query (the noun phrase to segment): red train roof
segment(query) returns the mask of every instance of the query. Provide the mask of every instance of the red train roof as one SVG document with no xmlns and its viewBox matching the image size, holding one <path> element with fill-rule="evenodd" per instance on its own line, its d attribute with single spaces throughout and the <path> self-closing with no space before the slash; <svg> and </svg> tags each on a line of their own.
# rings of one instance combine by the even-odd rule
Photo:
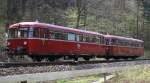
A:
<svg viewBox="0 0 150 83">
<path fill-rule="evenodd" d="M 118 39 L 122 39 L 130 41 L 131 41 L 144 42 L 144 41 L 137 39 L 125 37 L 112 35 L 105 35 L 105 37 L 110 38 Z"/>
<path fill-rule="evenodd" d="M 62 30 L 66 32 L 70 32 L 75 33 L 81 34 L 80 33 L 88 35 L 89 34 L 95 35 L 104 36 L 103 34 L 96 32 L 83 30 L 71 28 L 61 26 L 57 25 L 49 24 L 45 23 L 33 22 L 19 22 L 21 23 L 17 23 L 10 26 L 9 28 L 14 28 L 18 26 L 35 26 L 40 27 L 41 26 L 43 28 L 50 28 L 54 30 Z"/>
<path fill-rule="evenodd" d="M 132 41 L 143 42 L 142 40 L 131 38 L 124 37 L 120 36 L 110 35 L 106 35 L 96 32 L 83 30 L 71 28 L 61 26 L 57 25 L 44 23 L 34 22 L 19 22 L 21 23 L 17 23 L 10 26 L 9 28 L 14 28 L 18 26 L 34 26 L 35 28 L 39 27 L 46 28 L 51 28 L 53 30 L 62 30 L 60 31 L 75 33 L 80 34 L 91 35 L 104 36 L 108 38 L 112 38 L 121 39 Z"/>
</svg>

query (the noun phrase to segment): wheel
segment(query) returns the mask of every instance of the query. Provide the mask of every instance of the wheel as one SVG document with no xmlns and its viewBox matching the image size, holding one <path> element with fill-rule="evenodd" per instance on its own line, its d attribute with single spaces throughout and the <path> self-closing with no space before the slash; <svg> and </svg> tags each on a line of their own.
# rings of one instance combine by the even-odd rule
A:
<svg viewBox="0 0 150 83">
<path fill-rule="evenodd" d="M 41 62 L 43 58 L 43 57 L 31 56 L 31 57 L 34 63 L 35 62 L 38 61 L 36 62 Z"/>
<path fill-rule="evenodd" d="M 43 58 L 41 57 L 35 57 L 35 59 L 37 62 L 41 62 Z"/>
<path fill-rule="evenodd" d="M 74 61 L 77 62 L 78 61 L 78 57 L 74 57 Z"/>
<path fill-rule="evenodd" d="M 119 60 L 121 58 L 117 57 L 113 57 L 114 60 Z"/>
<path fill-rule="evenodd" d="M 138 57 L 131 57 L 132 60 L 134 60 Z"/>
<path fill-rule="evenodd" d="M 90 59 L 90 57 L 84 57 L 83 56 L 84 60 L 89 61 Z"/>
<path fill-rule="evenodd" d="M 104 59 L 108 60 L 111 58 L 107 57 Z"/>
<path fill-rule="evenodd" d="M 125 60 L 129 60 L 129 57 L 124 57 L 121 59 Z"/>
<path fill-rule="evenodd" d="M 48 61 L 52 61 L 50 62 L 55 61 L 55 57 L 48 57 Z"/>
</svg>

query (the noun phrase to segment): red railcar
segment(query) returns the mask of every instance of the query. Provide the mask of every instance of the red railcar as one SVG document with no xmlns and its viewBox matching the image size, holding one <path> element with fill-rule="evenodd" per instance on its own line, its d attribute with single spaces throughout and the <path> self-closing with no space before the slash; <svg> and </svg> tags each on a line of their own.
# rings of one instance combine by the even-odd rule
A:
<svg viewBox="0 0 150 83">
<path fill-rule="evenodd" d="M 144 55 L 143 41 L 141 40 L 130 38 L 123 37 L 119 36 L 109 35 L 105 35 L 105 37 L 107 44 L 108 47 L 107 52 L 108 54 L 106 55 L 110 56 L 107 58 L 112 58 L 112 57 L 117 59 L 120 58 L 136 58 L 141 56 Z"/>
<path fill-rule="evenodd" d="M 54 60 L 57 58 L 66 57 L 70 58 L 74 58 L 76 60 L 79 58 L 77 57 L 82 57 L 86 60 L 88 60 L 91 58 L 96 56 L 99 57 L 105 56 L 106 53 L 105 50 L 106 45 L 105 47 L 104 35 L 103 35 L 99 33 L 89 31 L 81 30 L 70 28 L 60 26 L 49 24 L 34 22 L 19 22 L 21 23 L 14 24 L 10 26 L 9 31 L 9 36 L 7 41 L 9 50 L 8 49 L 8 54 L 13 55 L 19 54 L 20 55 L 27 55 L 39 61 L 44 58 L 48 58 L 50 60 Z"/>
<path fill-rule="evenodd" d="M 78 61 L 78 57 L 82 57 L 86 60 L 89 60 L 90 58 L 97 57 L 108 58 L 106 59 L 113 58 L 135 58 L 143 55 L 144 54 L 143 41 L 136 39 L 123 37 L 119 36 L 109 35 L 105 35 L 95 32 L 82 30 L 64 27 L 56 25 L 34 22 L 22 22 L 11 25 L 9 28 L 8 36 L 9 36 L 7 41 L 8 53 L 10 55 L 27 55 L 33 59 L 39 61 L 40 61 L 44 58 L 46 58 L 51 61 L 58 59 L 62 57 L 67 58 L 72 58 Z"/>
</svg>

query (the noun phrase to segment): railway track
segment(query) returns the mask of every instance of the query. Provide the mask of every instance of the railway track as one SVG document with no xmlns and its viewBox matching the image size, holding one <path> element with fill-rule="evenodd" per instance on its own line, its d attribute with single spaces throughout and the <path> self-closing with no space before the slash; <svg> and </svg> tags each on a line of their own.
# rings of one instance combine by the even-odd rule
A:
<svg viewBox="0 0 150 83">
<path fill-rule="evenodd" d="M 80 61 L 76 62 L 72 61 L 66 61 L 52 62 L 0 62 L 0 68 L 4 68 L 17 67 L 30 67 L 39 66 L 43 66 L 58 65 L 76 65 L 91 64 L 106 63 L 110 63 L 121 62 L 125 62 L 140 61 L 146 61 L 150 60 L 150 59 L 137 59 L 133 60 L 103 60 L 99 61 L 101 60 L 97 61 Z"/>
</svg>

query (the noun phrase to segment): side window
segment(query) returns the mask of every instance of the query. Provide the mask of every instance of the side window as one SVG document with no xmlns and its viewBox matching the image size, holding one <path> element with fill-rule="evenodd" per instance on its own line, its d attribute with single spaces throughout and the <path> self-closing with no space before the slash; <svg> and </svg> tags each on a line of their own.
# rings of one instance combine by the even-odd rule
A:
<svg viewBox="0 0 150 83">
<path fill-rule="evenodd" d="M 106 45 L 110 45 L 109 40 L 110 39 L 105 39 L 106 41 Z"/>
<path fill-rule="evenodd" d="M 51 39 L 55 39 L 55 35 L 54 31 L 49 30 L 49 38 Z"/>
<path fill-rule="evenodd" d="M 86 36 L 86 42 L 90 42 L 90 37 L 88 36 Z"/>
<path fill-rule="evenodd" d="M 19 37 L 18 36 L 18 31 L 19 30 L 15 29 L 15 38 Z"/>
<path fill-rule="evenodd" d="M 62 33 L 62 38 L 63 40 L 67 40 L 68 38 L 68 34 L 66 33 Z"/>
<path fill-rule="evenodd" d="M 99 39 L 100 44 L 103 44 L 104 42 L 104 38 L 100 37 L 98 37 Z"/>
<path fill-rule="evenodd" d="M 55 39 L 62 39 L 62 33 L 58 32 L 55 32 L 54 35 L 55 35 Z"/>
<path fill-rule="evenodd" d="M 142 43 L 140 43 L 141 46 L 139 47 L 143 47 L 145 45 Z"/>
<path fill-rule="evenodd" d="M 122 40 L 120 40 L 121 46 L 124 46 L 124 41 Z"/>
<path fill-rule="evenodd" d="M 126 45 L 129 46 L 129 40 L 127 43 L 126 41 Z"/>
<path fill-rule="evenodd" d="M 75 41 L 75 34 L 72 33 L 68 33 L 68 40 Z"/>
<path fill-rule="evenodd" d="M 68 34 L 67 33 L 55 31 L 49 30 L 48 34 L 50 39 L 57 39 L 64 40 L 68 40 Z"/>
<path fill-rule="evenodd" d="M 100 38 L 95 36 L 93 38 L 92 36 L 91 42 L 95 43 L 100 44 Z"/>
<path fill-rule="evenodd" d="M 127 41 L 126 42 L 125 40 L 124 45 L 127 46 Z"/>
<path fill-rule="evenodd" d="M 97 39 L 94 35 L 93 38 L 92 36 L 90 41 L 94 43 L 98 42 L 97 41 Z"/>
<path fill-rule="evenodd" d="M 86 42 L 86 36 L 83 35 L 83 42 Z"/>
<path fill-rule="evenodd" d="M 139 43 L 137 41 L 137 47 L 140 47 Z"/>
<path fill-rule="evenodd" d="M 128 46 L 132 46 L 132 42 L 130 41 L 129 40 Z"/>
<path fill-rule="evenodd" d="M 80 41 L 80 35 L 76 35 L 76 41 Z"/>
<path fill-rule="evenodd" d="M 100 38 L 101 44 L 104 44 L 105 40 L 104 37 L 102 37 Z"/>
<path fill-rule="evenodd" d="M 18 37 L 25 38 L 29 37 L 28 36 L 28 28 L 22 27 L 23 28 L 19 28 L 18 31 Z"/>
<path fill-rule="evenodd" d="M 139 47 L 143 47 L 141 42 L 140 44 L 139 42 Z"/>
<path fill-rule="evenodd" d="M 124 40 L 124 46 L 128 46 L 128 41 L 126 40 Z"/>
<path fill-rule="evenodd" d="M 37 37 L 38 39 L 39 35 L 39 29 L 38 28 L 34 30 L 33 33 L 33 37 Z"/>
<path fill-rule="evenodd" d="M 29 38 L 32 38 L 33 37 L 34 29 L 33 28 L 29 28 L 29 35 L 28 33 Z"/>
<path fill-rule="evenodd" d="M 123 46 L 123 44 L 122 40 L 119 39 L 118 41 L 120 42 L 118 42 L 120 46 Z"/>
<path fill-rule="evenodd" d="M 120 46 L 123 46 L 123 42 L 124 41 L 120 40 Z"/>
<path fill-rule="evenodd" d="M 136 43 L 136 47 L 139 47 L 139 43 L 137 41 Z"/>
<path fill-rule="evenodd" d="M 134 46 L 133 42 L 131 42 L 131 46 Z"/>
<path fill-rule="evenodd" d="M 44 36 L 45 38 L 49 38 L 49 30 L 47 29 L 45 29 L 45 33 Z"/>
<path fill-rule="evenodd" d="M 29 38 L 36 37 L 34 38 L 39 38 L 39 28 L 38 27 L 32 28 L 33 27 L 29 28 L 29 35 L 28 33 Z"/>
<path fill-rule="evenodd" d="M 96 42 L 97 44 L 101 44 L 101 40 L 100 37 L 96 37 Z"/>
<path fill-rule="evenodd" d="M 112 39 L 112 44 L 115 45 L 116 45 L 116 39 Z"/>
<path fill-rule="evenodd" d="M 82 42 L 83 42 L 83 35 L 79 35 L 79 41 Z"/>
<path fill-rule="evenodd" d="M 139 41 L 138 46 L 138 47 L 142 47 L 141 43 Z"/>
</svg>

